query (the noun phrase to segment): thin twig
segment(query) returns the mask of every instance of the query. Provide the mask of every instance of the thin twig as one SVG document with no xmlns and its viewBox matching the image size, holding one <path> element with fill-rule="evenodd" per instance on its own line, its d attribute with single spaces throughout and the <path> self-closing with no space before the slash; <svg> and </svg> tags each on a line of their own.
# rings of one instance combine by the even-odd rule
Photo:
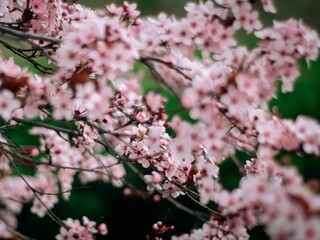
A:
<svg viewBox="0 0 320 240">
<path fill-rule="evenodd" d="M 33 164 L 40 165 L 46 165 L 60 169 L 65 169 L 79 171 L 88 172 L 92 172 L 103 175 L 107 175 L 110 176 L 106 173 L 98 170 L 104 168 L 108 168 L 114 166 L 118 164 L 120 164 L 120 162 L 118 162 L 105 166 L 101 167 L 97 167 L 89 169 L 78 167 L 69 166 L 61 165 L 50 162 L 43 162 L 36 161 L 29 157 L 22 155 L 18 153 L 13 152 L 7 149 L 0 147 L 2 151 L 4 151 L 25 161 Z"/>
<path fill-rule="evenodd" d="M 32 59 L 33 58 L 29 56 L 24 53 L 17 50 L 9 44 L 4 41 L 0 40 L 0 43 L 15 54 L 29 62 L 38 70 L 43 73 L 48 74 L 54 73 L 53 72 L 54 70 L 48 67 L 44 66 L 40 64 L 36 61 Z"/>
<path fill-rule="evenodd" d="M 12 165 L 19 176 L 27 186 L 33 193 L 34 195 L 38 200 L 45 208 L 46 209 L 48 214 L 51 218 L 54 221 L 63 228 L 68 229 L 68 227 L 64 224 L 62 220 L 55 215 L 46 205 L 38 195 L 38 194 L 21 173 L 20 171 L 12 159 L 8 156 L 6 152 L 3 152 L 3 153 L 8 159 Z"/>
<path fill-rule="evenodd" d="M 166 198 L 166 199 L 173 204 L 178 208 L 181 210 L 182 210 L 191 215 L 195 216 L 200 220 L 204 222 L 208 221 L 202 216 L 206 213 L 199 212 L 191 209 L 185 206 L 174 199 L 170 196 Z M 147 182 L 143 175 L 132 163 L 128 162 L 126 162 L 126 165 L 142 180 L 147 184 L 149 184 L 154 185 L 151 183 Z M 163 193 L 163 192 L 154 186 L 153 186 L 156 191 L 162 195 Z"/>
<path fill-rule="evenodd" d="M 215 211 L 208 207 L 204 205 L 199 201 L 192 196 L 192 195 L 187 192 L 188 193 L 186 193 L 188 197 L 200 206 L 205 209 L 212 213 L 215 213 L 213 214 L 217 215 L 221 217 L 224 217 L 222 214 L 216 211 Z"/>
<path fill-rule="evenodd" d="M 175 91 L 167 82 L 162 76 L 155 68 L 153 64 L 151 62 L 144 58 L 141 58 L 140 61 L 147 67 L 148 67 L 151 72 L 156 79 L 163 85 L 178 99 L 180 99 L 180 97 Z"/>
<path fill-rule="evenodd" d="M 187 75 L 181 71 L 184 70 L 190 70 L 176 65 L 171 62 L 168 62 L 161 59 L 150 57 L 148 57 L 144 56 L 139 59 L 143 62 L 144 61 L 152 61 L 160 63 L 174 70 L 185 78 L 190 81 L 192 81 L 192 78 Z"/>
</svg>

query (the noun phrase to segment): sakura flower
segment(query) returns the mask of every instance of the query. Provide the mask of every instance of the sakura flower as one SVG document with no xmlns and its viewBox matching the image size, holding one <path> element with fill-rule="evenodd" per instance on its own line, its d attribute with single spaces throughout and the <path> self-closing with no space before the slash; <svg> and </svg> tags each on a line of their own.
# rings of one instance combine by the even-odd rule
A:
<svg viewBox="0 0 320 240">
<path fill-rule="evenodd" d="M 16 77 L 22 74 L 22 70 L 19 66 L 15 64 L 13 58 L 11 57 L 6 61 L 1 63 L 0 68 L 0 72 L 5 75 L 11 77 Z M 1 5 L 0 8 L 1 10 Z"/>
<path fill-rule="evenodd" d="M 107 235 L 108 231 L 106 224 L 103 223 L 98 226 L 98 230 L 101 235 Z"/>
<path fill-rule="evenodd" d="M 5 16 L 3 15 L 9 12 L 9 0 L 3 0 L 5 1 L 1 1 L 0 6 L 0 17 L 1 17 Z"/>
<path fill-rule="evenodd" d="M 105 223 L 104 225 L 100 225 L 96 228 L 96 222 L 92 221 L 91 221 L 86 217 L 84 215 L 83 220 L 83 225 L 81 224 L 79 220 L 74 220 L 70 218 L 69 217 L 66 221 L 65 219 L 64 222 L 67 227 L 67 229 L 66 229 L 62 227 L 60 229 L 60 233 L 56 236 L 56 240 L 72 239 L 89 240 L 93 240 L 97 237 L 94 236 L 98 233 L 102 235 L 106 235 L 107 233 L 107 229 Z"/>
<path fill-rule="evenodd" d="M 157 112 L 158 111 L 162 108 L 163 108 L 163 103 L 164 105 L 165 100 L 162 96 L 154 94 L 155 93 L 149 92 L 146 96 L 146 101 L 149 107 L 150 107 L 153 112 Z"/>
<path fill-rule="evenodd" d="M 122 142 L 120 142 L 116 145 L 115 150 L 119 155 L 124 155 L 125 153 L 125 155 L 129 154 L 130 150 L 130 146 L 129 144 L 130 140 L 129 138 L 126 138 L 122 139 Z"/>
<path fill-rule="evenodd" d="M 139 16 L 140 14 L 140 13 L 137 9 L 136 11 L 137 5 L 138 4 L 132 3 L 131 4 L 126 1 L 123 4 L 123 9 L 124 11 L 127 15 L 129 19 L 133 20 Z"/>
<path fill-rule="evenodd" d="M 79 65 L 81 57 L 81 56 L 79 53 L 78 49 L 75 49 L 74 46 L 63 45 L 58 51 L 57 54 L 59 56 L 58 63 L 59 66 L 69 69 L 75 69 L 76 66 Z"/>
<path fill-rule="evenodd" d="M 73 109 L 74 109 L 72 100 L 70 95 L 61 93 L 63 94 L 58 94 L 54 96 L 51 98 L 51 102 L 55 109 L 54 113 L 54 117 L 58 119 L 63 119 L 71 120 L 73 117 Z"/>
<path fill-rule="evenodd" d="M 319 150 L 320 142 L 319 134 L 320 130 L 320 125 L 315 121 L 311 119 L 301 116 L 296 120 L 296 126 L 297 128 L 296 133 L 299 140 L 303 142 L 303 148 L 307 153 L 319 155 L 320 154 Z"/>
<path fill-rule="evenodd" d="M 0 104 L 1 112 L 0 114 L 3 119 L 7 121 L 11 118 L 12 114 L 17 108 L 21 107 L 21 104 L 19 100 L 17 100 L 12 92 L 5 89 L 0 92 Z"/>
<path fill-rule="evenodd" d="M 273 3 L 273 0 L 262 0 L 264 10 L 268 12 L 275 13 L 276 11 L 275 7 Z"/>
<path fill-rule="evenodd" d="M 109 4 L 111 5 L 107 5 L 106 8 L 110 13 L 116 16 L 120 16 L 122 14 L 123 10 L 121 7 L 118 7 L 114 4 Z"/>
<path fill-rule="evenodd" d="M 240 26 L 244 28 L 247 32 L 251 32 L 254 30 L 259 29 L 263 26 L 262 25 L 258 19 L 258 12 L 252 10 L 251 4 L 249 3 L 243 3 L 239 8 L 235 8 L 233 11 L 234 14 L 236 19 L 236 23 L 238 23 L 239 28 Z"/>
<path fill-rule="evenodd" d="M 252 159 L 249 161 L 250 160 L 246 161 L 245 169 L 246 173 L 246 174 L 255 173 L 262 173 L 264 169 L 263 163 L 259 161 L 256 159 Z"/>
<path fill-rule="evenodd" d="M 34 141 L 35 146 L 18 146 L 8 133 L 0 139 L 0 239 L 16 237 L 13 230 L 18 226 L 17 217 L 25 203 L 32 203 L 31 211 L 42 218 L 59 200 L 57 194 L 61 190 L 66 201 L 76 177 L 83 184 L 95 181 L 109 182 L 120 188 L 127 179 L 123 163 L 132 168 L 136 166 L 149 191 L 157 191 L 164 197 L 176 198 L 186 193 L 197 198 L 203 212 L 212 214 L 201 227 L 174 239 L 249 239 L 247 229 L 262 224 L 270 237 L 276 239 L 319 239 L 319 194 L 307 188 L 297 169 L 288 165 L 290 161 L 284 158 L 279 166 L 277 159 L 279 153 L 290 151 L 305 157 L 320 155 L 320 123 L 310 118 L 298 116 L 296 120 L 284 119 L 274 108 L 270 110 L 269 103 L 277 94 L 277 82 L 281 80 L 282 92 L 292 91 L 299 72 L 300 60 L 316 60 L 319 54 L 320 42 L 318 34 L 299 21 L 274 22 L 270 27 L 263 27 L 253 0 L 217 0 L 186 4 L 186 17 L 178 18 L 161 13 L 156 17 L 140 18 L 137 4 L 124 1 L 121 7 L 112 4 L 101 10 L 93 10 L 72 1 L 55 0 L 11 1 L 5 0 L 0 3 L 0 20 L 3 29 L 16 26 L 13 33 L 2 30 L 4 35 L 14 35 L 29 42 L 33 52 L 23 51 L 31 57 L 45 56 L 58 67 L 50 74 L 38 76 L 16 65 L 11 57 L 5 61 L 0 55 L 0 116 L 5 124 L 0 129 L 6 133 L 26 126 L 38 141 Z M 80 239 L 89 240 L 108 233 L 108 227 L 83 216 L 82 221 L 68 218 L 55 239 Z M 167 111 L 166 99 L 158 93 L 145 93 L 140 82 L 149 76 L 153 77 L 177 98 L 185 112 Z M 233 190 L 227 190 L 220 178 L 224 171 L 222 163 L 239 153 L 243 152 L 251 156 L 242 169 L 241 162 L 233 158 L 240 182 Z M 259 44 L 251 50 L 237 45 L 235 35 L 240 28 L 259 37 Z M 150 238 L 167 230 L 165 225 L 159 222 L 152 227 Z M 17 175 L 10 169 L 19 163 L 18 170 L 32 166 L 33 175 L 24 176 L 24 170 Z M 275 12 L 273 0 L 261 0 L 264 11 Z M 136 73 L 136 64 L 145 64 L 143 70 L 151 74 Z M 17 125 L 5 125 L 14 115 Z M 124 194 L 130 196 L 133 192 L 126 187 Z M 199 216 L 196 209 L 185 210 Z M 152 196 L 154 201 L 160 201 L 160 195 Z M 190 121 L 181 119 L 189 114 Z"/>
<path fill-rule="evenodd" d="M 150 118 L 151 117 L 149 113 L 148 112 L 140 111 L 139 111 L 135 116 L 138 121 L 141 122 L 147 122 Z"/>
<path fill-rule="evenodd" d="M 165 182 L 162 187 L 163 188 L 163 192 L 162 196 L 165 198 L 169 196 L 174 197 L 172 198 L 177 198 L 180 194 L 184 195 L 184 194 L 176 185 L 169 182 Z"/>
</svg>

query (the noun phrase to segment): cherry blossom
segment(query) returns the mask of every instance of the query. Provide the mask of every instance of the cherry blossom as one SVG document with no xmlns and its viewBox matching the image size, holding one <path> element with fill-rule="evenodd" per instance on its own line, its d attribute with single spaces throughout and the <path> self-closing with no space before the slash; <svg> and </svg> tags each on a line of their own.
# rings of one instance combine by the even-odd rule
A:
<svg viewBox="0 0 320 240">
<path fill-rule="evenodd" d="M 7 90 L 4 90 L 0 92 L 0 99 L 1 113 L 1 117 L 6 120 L 9 120 L 11 117 L 14 110 L 18 109 L 21 105 L 20 101 L 14 98 L 14 94 L 11 92 Z"/>
<path fill-rule="evenodd" d="M 313 61 L 318 59 L 320 44 L 319 35 L 299 20 L 275 21 L 268 28 L 261 22 L 255 1 L 243 0 L 219 0 L 185 4 L 186 16 L 179 18 L 162 13 L 152 17 L 141 17 L 136 3 L 123 2 L 120 7 L 113 4 L 99 10 L 93 10 L 78 3 L 59 0 L 7 1 L 0 2 L 0 31 L 6 38 L 21 41 L 21 48 L 4 39 L 2 45 L 31 63 L 37 73 L 18 65 L 13 58 L 0 55 L 0 238 L 13 238 L 18 225 L 17 217 L 25 204 L 31 204 L 31 212 L 41 217 L 48 215 L 61 227 L 55 239 L 95 239 L 99 235 L 107 235 L 109 230 L 105 223 L 97 224 L 96 220 L 67 218 L 64 222 L 54 212 L 59 200 L 68 201 L 75 181 L 84 184 L 95 181 L 110 182 L 115 187 L 125 187 L 124 194 L 129 196 L 136 192 L 156 202 L 165 199 L 203 223 L 201 227 L 171 238 L 176 239 L 249 239 L 248 229 L 263 225 L 266 233 L 273 239 L 319 239 L 319 193 L 310 187 L 296 167 L 290 164 L 290 153 L 308 161 L 310 157 L 320 157 L 320 124 L 316 119 L 300 115 L 295 119 L 285 118 L 268 108 L 270 101 L 277 97 L 278 80 L 283 93 L 293 91 L 295 82 L 300 74 L 299 65 L 300 60 Z M 239 185 L 230 191 L 223 183 L 223 164 L 227 161 L 233 162 L 238 170 Z M 20 126 L 29 128 L 28 134 L 38 139 L 35 145 L 21 144 L 7 132 L 16 131 Z M 250 49 L 238 44 L 235 34 L 242 29 L 258 38 L 258 44 Z M 159 221 L 154 224 L 148 237 L 157 239 L 174 228 Z M 131 184 L 128 171 L 145 183 L 146 190 L 136 191 L 135 180 Z M 274 13 L 276 9 L 272 0 L 261 0 L 263 11 Z M 181 195 L 199 205 L 200 211 L 192 209 L 180 202 Z M 146 88 L 152 77 L 157 83 L 157 88 Z M 179 108 L 174 110 L 170 104 L 171 98 L 175 98 Z M 22 168 L 31 168 L 33 173 L 26 176 Z M 37 57 L 46 57 L 49 65 L 43 64 Z M 237 159 L 242 153 L 247 159 Z"/>
<path fill-rule="evenodd" d="M 69 218 L 63 222 L 67 225 L 67 231 L 65 228 L 61 228 L 59 233 L 56 237 L 57 240 L 70 239 L 75 239 L 92 240 L 96 238 L 93 236 L 99 232 L 103 235 L 106 235 L 107 231 L 106 225 L 100 225 L 96 228 L 96 222 L 92 221 L 91 221 L 86 217 L 84 215 L 83 220 L 83 225 L 81 224 L 79 220 L 74 220 L 70 218 Z"/>
</svg>

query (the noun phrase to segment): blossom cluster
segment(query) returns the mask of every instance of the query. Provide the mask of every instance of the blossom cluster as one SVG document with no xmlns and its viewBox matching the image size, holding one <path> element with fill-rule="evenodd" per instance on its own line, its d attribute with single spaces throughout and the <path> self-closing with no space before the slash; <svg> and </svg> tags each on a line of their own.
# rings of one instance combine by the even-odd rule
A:
<svg viewBox="0 0 320 240">
<path fill-rule="evenodd" d="M 87 240 L 92 240 L 96 239 L 92 236 L 98 233 L 102 235 L 106 235 L 108 232 L 108 230 L 105 224 L 101 224 L 98 226 L 96 226 L 96 222 L 92 221 L 91 221 L 86 217 L 84 215 L 83 220 L 83 224 L 82 226 L 79 220 L 74 220 L 70 218 L 64 221 L 65 225 L 66 225 L 67 229 L 63 228 L 60 229 L 60 233 L 56 237 L 57 240 L 74 239 Z"/>
<path fill-rule="evenodd" d="M 295 153 L 307 157 L 320 155 L 320 122 L 304 115 L 294 119 L 285 119 L 269 111 L 268 103 L 277 95 L 277 81 L 281 82 L 281 92 L 293 91 L 294 83 L 299 75 L 299 60 L 314 61 L 319 56 L 320 40 L 317 34 L 300 21 L 292 19 L 264 27 L 255 4 L 261 3 L 265 11 L 272 13 L 276 11 L 272 0 L 253 1 L 247 0 L 220 0 L 185 4 L 186 16 L 180 19 L 162 13 L 155 17 L 142 18 L 135 4 L 125 2 L 119 7 L 113 4 L 99 10 L 93 10 L 76 3 L 69 4 L 65 1 L 8 0 L 0 2 L 0 32 L 30 45 L 29 49 L 22 49 L 8 43 L 2 45 L 29 61 L 41 73 L 35 73 L 16 64 L 13 58 L 0 57 L 0 115 L 1 119 L 0 138 L 0 239 L 14 236 L 17 223 L 16 215 L 20 213 L 24 204 L 32 202 L 31 211 L 41 217 L 48 214 L 62 227 L 56 239 L 95 239 L 96 234 L 105 235 L 109 232 L 105 224 L 98 225 L 84 216 L 82 222 L 69 218 L 63 222 L 53 212 L 60 193 L 67 201 L 76 178 L 83 184 L 94 181 L 110 182 L 118 188 L 126 184 L 126 166 L 145 182 L 149 194 L 158 194 L 176 204 L 181 194 L 190 197 L 214 215 L 199 219 L 204 222 L 202 227 L 173 239 L 249 239 L 247 229 L 264 224 L 268 235 L 275 239 L 320 239 L 319 194 L 308 188 L 296 169 L 291 166 L 281 166 L 276 160 L 279 153 Z M 143 92 L 143 80 L 150 75 L 173 95 L 189 115 L 192 121 L 187 121 L 176 114 L 171 118 L 166 104 L 167 99 L 156 91 Z M 238 187 L 232 191 L 226 190 L 220 180 L 220 163 L 233 158 L 243 174 Z M 39 139 L 37 145 L 22 145 L 5 133 L 21 125 L 29 127 L 29 134 Z M 260 39 L 257 46 L 250 50 L 238 44 L 235 35 L 240 28 Z M 236 158 L 238 150 L 252 156 L 243 167 Z M 47 57 L 50 68 L 37 62 L 35 57 Z M 27 176 L 20 170 L 24 167 L 33 169 L 33 174 Z M 164 228 L 162 223 L 154 226 L 154 232 Z M 213 202 L 217 205 L 217 209 L 209 209 Z M 136 72 L 137 67 L 146 72 Z"/>
</svg>

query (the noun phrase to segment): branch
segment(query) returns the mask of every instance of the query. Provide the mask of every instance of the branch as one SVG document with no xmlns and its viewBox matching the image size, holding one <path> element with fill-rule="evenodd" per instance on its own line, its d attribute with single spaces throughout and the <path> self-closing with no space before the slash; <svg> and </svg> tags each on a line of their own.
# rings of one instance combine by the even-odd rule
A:
<svg viewBox="0 0 320 240">
<path fill-rule="evenodd" d="M 32 59 L 32 57 L 27 55 L 23 52 L 20 51 L 11 45 L 7 43 L 4 41 L 0 40 L 0 43 L 15 54 L 29 62 L 38 70 L 43 73 L 48 74 L 52 74 L 54 70 L 49 67 L 44 66 L 36 61 Z"/>
<path fill-rule="evenodd" d="M 153 64 L 146 58 L 141 58 L 140 60 L 151 72 L 156 79 L 169 90 L 170 90 L 173 95 L 178 99 L 180 99 L 180 97 L 175 91 L 162 76 L 155 68 Z"/>
<path fill-rule="evenodd" d="M 180 203 L 170 196 L 166 198 L 166 199 L 179 209 L 191 215 L 196 217 L 200 220 L 204 222 L 207 222 L 207 219 L 204 218 L 205 213 L 193 210 L 187 207 Z M 147 184 L 153 184 L 148 182 L 147 182 L 143 175 L 132 163 L 128 162 L 126 162 L 126 165 L 142 180 Z M 162 191 L 155 187 L 154 188 L 155 190 L 162 195 Z"/>
<path fill-rule="evenodd" d="M 34 164 L 41 165 L 46 165 L 60 169 L 67 169 L 82 172 L 80 171 L 87 172 L 93 172 L 98 174 L 110 176 L 108 174 L 99 170 L 100 169 L 105 169 L 109 168 L 118 164 L 120 164 L 120 161 L 117 162 L 106 166 L 102 166 L 93 168 L 85 168 L 69 166 L 61 165 L 50 162 L 42 162 L 36 161 L 33 159 L 29 157 L 11 151 L 2 147 L 0 147 L 1 150 L 19 158 L 23 160 L 24 161 Z"/>
<path fill-rule="evenodd" d="M 14 117 L 13 116 L 12 120 L 19 123 L 28 125 L 33 126 L 35 126 L 47 128 L 53 130 L 57 132 L 62 132 L 70 134 L 74 136 L 78 136 L 81 135 L 77 132 L 76 131 L 63 128 L 50 125 L 42 122 L 38 122 L 22 119 Z"/>
<path fill-rule="evenodd" d="M 0 32 L 4 34 L 16 37 L 22 40 L 30 39 L 37 40 L 41 40 L 53 43 L 58 44 L 62 41 L 61 40 L 51 37 L 47 36 L 39 35 L 31 33 L 24 32 L 6 27 L 2 25 L 0 25 Z"/>
<path fill-rule="evenodd" d="M 149 57 L 142 57 L 140 58 L 141 62 L 148 61 L 152 61 L 160 63 L 174 70 L 178 73 L 180 74 L 185 78 L 190 81 L 192 81 L 192 78 L 187 75 L 181 71 L 184 70 L 188 70 L 184 68 L 176 65 L 171 62 L 165 61 L 157 58 Z"/>
<path fill-rule="evenodd" d="M 19 170 L 15 163 L 12 160 L 5 151 L 3 153 L 7 158 L 10 162 L 18 175 L 32 192 L 33 192 L 34 195 L 42 205 L 46 208 L 47 212 L 51 219 L 57 223 L 57 224 L 66 229 L 68 229 L 68 228 L 63 222 L 60 218 L 59 218 L 49 209 L 38 195 L 38 194 L 34 189 L 28 182 Z"/>
<path fill-rule="evenodd" d="M 206 217 L 205 216 L 206 214 L 200 211 L 193 210 L 182 204 L 170 196 L 166 198 L 166 199 L 176 207 L 181 210 L 191 215 L 192 216 L 194 216 L 201 221 L 205 223 L 208 223 L 208 221 Z M 140 171 L 134 166 L 130 162 L 126 162 L 126 165 L 141 179 L 145 182 L 145 183 L 150 184 L 150 183 L 146 181 L 146 180 Z M 231 231 L 227 230 L 220 226 L 216 224 L 212 223 L 209 223 L 213 226 L 219 230 L 225 233 L 231 234 L 236 238 L 234 239 L 238 239 L 235 234 Z M 155 187 L 154 188 L 158 193 L 163 194 L 161 193 L 163 192 Z M 217 213 L 214 211 L 210 211 L 215 214 Z"/>
<path fill-rule="evenodd" d="M 9 239 L 14 239 L 29 240 L 37 240 L 34 238 L 32 238 L 25 235 L 11 228 L 10 229 L 7 225 L 8 230 L 17 236 Z"/>
</svg>

